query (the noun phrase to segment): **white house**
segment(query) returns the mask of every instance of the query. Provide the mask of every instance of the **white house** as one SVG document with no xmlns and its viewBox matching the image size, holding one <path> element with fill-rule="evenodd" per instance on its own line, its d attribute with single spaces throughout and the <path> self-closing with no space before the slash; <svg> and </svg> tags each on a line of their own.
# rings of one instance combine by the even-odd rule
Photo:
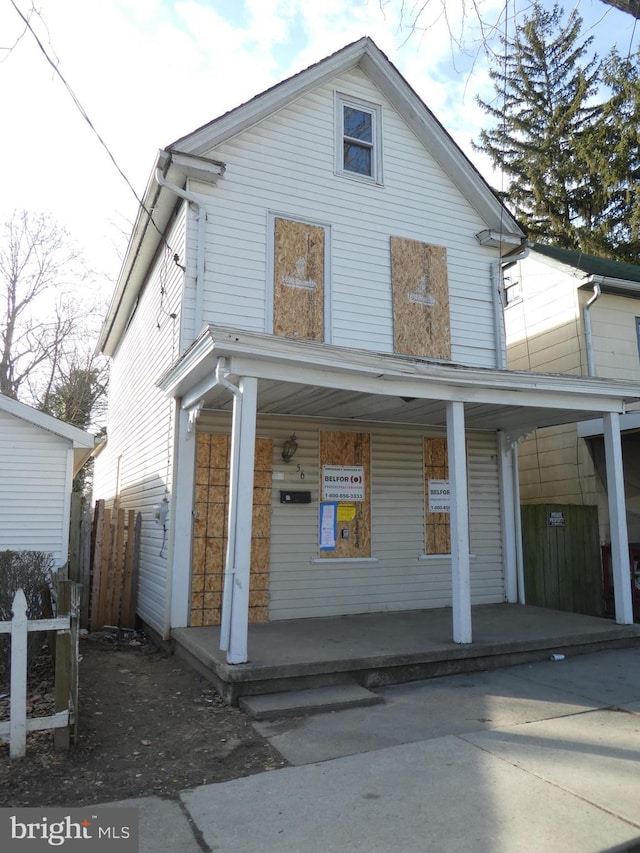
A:
<svg viewBox="0 0 640 853">
<path fill-rule="evenodd" d="M 231 664 L 246 661 L 248 622 L 452 606 L 454 641 L 472 642 L 471 604 L 519 600 L 517 485 L 511 454 L 514 440 L 533 427 L 603 417 L 613 477 L 621 484 L 619 417 L 639 394 L 636 383 L 507 371 L 501 301 L 502 267 L 520 257 L 526 241 L 521 229 L 415 92 L 369 38 L 363 38 L 159 151 L 100 340 L 112 363 L 107 445 L 95 464 L 96 497 L 143 511 L 139 615 L 166 639 L 176 627 L 221 624 L 221 644 Z M 618 620 L 630 622 L 630 593 L 620 573 Z M 627 534 L 622 513 L 616 531 L 617 550 Z"/>
<path fill-rule="evenodd" d="M 73 478 L 93 451 L 95 441 L 92 435 L 13 399 L 0 394 L 0 467 L 2 474 L 0 481 L 0 550 L 24 551 L 29 550 L 52 553 L 56 569 L 63 566 L 68 558 L 70 511 Z"/>
</svg>

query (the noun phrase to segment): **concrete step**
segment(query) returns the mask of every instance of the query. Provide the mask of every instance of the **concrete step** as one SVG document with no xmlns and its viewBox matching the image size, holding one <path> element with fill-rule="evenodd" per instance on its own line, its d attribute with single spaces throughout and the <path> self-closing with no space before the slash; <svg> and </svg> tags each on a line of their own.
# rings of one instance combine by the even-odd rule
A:
<svg viewBox="0 0 640 853">
<path fill-rule="evenodd" d="M 341 710 L 347 708 L 368 706 L 384 702 L 383 697 L 355 683 L 283 692 L 239 697 L 239 705 L 256 720 L 268 720 Z"/>
</svg>

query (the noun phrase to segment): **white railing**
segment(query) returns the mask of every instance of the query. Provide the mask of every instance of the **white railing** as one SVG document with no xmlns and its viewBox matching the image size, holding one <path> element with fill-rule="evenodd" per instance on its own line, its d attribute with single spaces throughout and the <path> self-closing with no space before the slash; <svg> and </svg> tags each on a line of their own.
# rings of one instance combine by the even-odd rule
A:
<svg viewBox="0 0 640 853">
<path fill-rule="evenodd" d="M 0 738 L 10 741 L 10 758 L 18 758 L 25 755 L 27 732 L 52 729 L 60 731 L 60 737 L 55 737 L 56 746 L 69 746 L 70 725 L 74 722 L 77 703 L 78 620 L 79 588 L 70 582 L 65 581 L 58 585 L 58 614 L 66 610 L 65 614 L 50 619 L 28 620 L 26 596 L 21 588 L 15 593 L 12 609 L 12 620 L 0 622 L 0 633 L 9 633 L 11 637 L 10 680 L 10 721 L 0 722 Z M 56 695 L 55 714 L 45 717 L 27 718 L 27 700 L 28 634 L 33 631 L 56 631 Z"/>
</svg>

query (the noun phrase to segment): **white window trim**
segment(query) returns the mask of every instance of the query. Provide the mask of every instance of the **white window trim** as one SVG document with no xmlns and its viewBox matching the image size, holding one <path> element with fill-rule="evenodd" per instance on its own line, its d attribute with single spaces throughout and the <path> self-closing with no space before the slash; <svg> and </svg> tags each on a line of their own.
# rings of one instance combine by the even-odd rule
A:
<svg viewBox="0 0 640 853">
<path fill-rule="evenodd" d="M 335 127 L 335 170 L 337 175 L 369 184 L 383 185 L 382 120 L 382 105 L 370 102 L 335 91 L 334 123 Z M 372 176 L 365 175 L 344 169 L 344 106 L 369 112 L 372 116 Z"/>
<path fill-rule="evenodd" d="M 332 229 L 329 223 L 271 210 L 267 212 L 267 280 L 265 304 L 265 333 L 273 335 L 274 293 L 274 281 L 275 219 L 280 219 L 307 224 L 323 228 L 325 233 L 324 248 L 324 338 L 323 342 L 328 344 L 332 342 L 331 320 L 332 316 L 331 305 L 332 280 L 331 273 L 331 243 Z"/>
</svg>

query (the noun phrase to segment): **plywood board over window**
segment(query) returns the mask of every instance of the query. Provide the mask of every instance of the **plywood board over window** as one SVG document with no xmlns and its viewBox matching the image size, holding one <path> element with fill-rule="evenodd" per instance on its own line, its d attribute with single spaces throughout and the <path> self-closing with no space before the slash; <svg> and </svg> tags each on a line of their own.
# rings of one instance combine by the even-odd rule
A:
<svg viewBox="0 0 640 853">
<path fill-rule="evenodd" d="M 230 436 L 198 433 L 197 442 L 195 510 L 193 533 L 192 583 L 191 592 L 191 626 L 220 625 L 227 537 L 230 464 Z M 271 439 L 257 438 L 255 453 L 253 514 L 249 614 L 250 622 L 268 621 L 270 526 L 273 448 Z"/>
<path fill-rule="evenodd" d="M 324 334 L 325 229 L 320 226 L 276 217 L 274 241 L 274 320 L 273 329 L 275 335 L 306 340 L 323 341 Z"/>
<path fill-rule="evenodd" d="M 446 249 L 419 241 L 391 236 L 391 262 L 393 303 L 394 351 L 401 354 L 444 359 L 451 359 L 450 320 Z"/>
<path fill-rule="evenodd" d="M 445 438 L 431 437 L 424 437 L 424 475 L 425 497 L 425 551 L 426 555 L 449 554 L 451 550 L 450 529 L 450 514 L 446 512 L 429 512 L 429 482 L 448 480 L 448 466 L 447 443 Z"/>
<path fill-rule="evenodd" d="M 371 517 L 370 496 L 371 492 L 370 437 L 369 433 L 349 432 L 320 432 L 320 461 L 321 471 L 323 465 L 358 466 L 364 468 L 364 501 L 351 502 L 355 508 L 355 512 L 350 520 L 338 520 L 337 525 L 337 537 L 335 551 L 320 551 L 320 556 L 327 559 L 371 557 Z M 348 516 L 352 513 L 342 513 L 338 515 Z"/>
</svg>

